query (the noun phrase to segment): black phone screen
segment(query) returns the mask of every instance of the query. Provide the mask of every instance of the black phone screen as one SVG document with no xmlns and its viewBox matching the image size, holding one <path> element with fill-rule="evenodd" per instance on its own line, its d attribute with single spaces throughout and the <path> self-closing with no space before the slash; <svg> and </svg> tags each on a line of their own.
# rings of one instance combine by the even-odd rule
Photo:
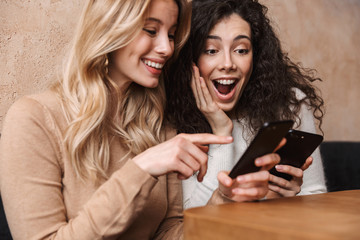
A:
<svg viewBox="0 0 360 240">
<path fill-rule="evenodd" d="M 292 126 L 294 122 L 291 120 L 284 120 L 286 121 L 270 122 L 266 122 L 260 129 L 244 153 L 240 158 L 229 174 L 230 178 L 235 178 L 239 175 L 257 171 L 261 169 L 254 164 L 255 159 L 266 154 L 272 153 L 284 137 L 288 131 Z"/>
<path fill-rule="evenodd" d="M 306 160 L 315 150 L 319 146 L 323 140 L 323 136 L 316 134 L 292 129 L 288 131 L 285 137 L 287 141 L 283 147 L 276 151 L 280 156 L 281 159 L 279 164 L 293 166 L 299 168 L 304 164 Z M 291 180 L 292 176 L 287 174 L 278 172 L 275 167 L 270 170 L 270 174 L 281 177 L 287 180 Z"/>
</svg>

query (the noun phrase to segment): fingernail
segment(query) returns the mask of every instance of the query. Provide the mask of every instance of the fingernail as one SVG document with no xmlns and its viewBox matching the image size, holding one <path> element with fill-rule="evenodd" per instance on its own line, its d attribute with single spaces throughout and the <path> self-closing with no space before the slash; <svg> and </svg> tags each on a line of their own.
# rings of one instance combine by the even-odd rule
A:
<svg viewBox="0 0 360 240">
<path fill-rule="evenodd" d="M 226 179 L 225 181 L 226 185 L 231 185 L 232 181 L 230 179 Z"/>
<path fill-rule="evenodd" d="M 262 164 L 262 160 L 260 159 L 256 159 L 255 162 L 256 165 L 261 165 Z"/>
<path fill-rule="evenodd" d="M 279 165 L 277 165 L 274 167 L 278 170 L 283 170 L 283 166 Z"/>
<path fill-rule="evenodd" d="M 242 176 L 238 176 L 237 179 L 238 182 L 240 182 L 244 181 L 245 178 Z"/>
</svg>

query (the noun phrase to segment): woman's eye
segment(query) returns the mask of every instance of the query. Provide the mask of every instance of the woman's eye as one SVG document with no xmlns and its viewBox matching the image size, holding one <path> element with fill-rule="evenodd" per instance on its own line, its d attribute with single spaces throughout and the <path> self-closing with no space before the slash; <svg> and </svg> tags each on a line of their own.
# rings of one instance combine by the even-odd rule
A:
<svg viewBox="0 0 360 240">
<path fill-rule="evenodd" d="M 151 36 L 155 36 L 157 32 L 154 30 L 152 30 L 144 28 L 142 29 L 149 34 Z"/>
<path fill-rule="evenodd" d="M 175 37 L 175 34 L 168 34 L 168 37 L 170 41 L 174 41 Z"/>
<path fill-rule="evenodd" d="M 242 55 L 245 55 L 249 53 L 249 50 L 247 49 L 237 49 L 234 51 Z"/>
<path fill-rule="evenodd" d="M 217 50 L 213 49 L 208 49 L 204 51 L 206 55 L 207 54 L 212 55 L 217 53 Z"/>
</svg>

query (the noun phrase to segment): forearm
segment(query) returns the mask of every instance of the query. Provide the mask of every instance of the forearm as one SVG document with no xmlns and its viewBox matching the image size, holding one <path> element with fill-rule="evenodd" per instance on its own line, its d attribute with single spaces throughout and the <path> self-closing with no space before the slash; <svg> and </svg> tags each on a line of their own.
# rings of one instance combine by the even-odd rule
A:
<svg viewBox="0 0 360 240">
<path fill-rule="evenodd" d="M 198 182 L 196 178 L 196 176 L 192 176 L 190 179 L 183 181 L 184 195 L 184 209 L 202 206 L 206 205 L 206 204 L 216 188 L 216 184 L 214 187 L 214 184 L 206 180 L 205 178 L 203 182 Z"/>
<path fill-rule="evenodd" d="M 177 178 L 177 174 L 173 173 L 167 175 L 167 180 L 168 188 L 167 186 L 168 204 L 168 209 L 165 218 L 160 225 L 155 235 L 154 239 L 168 239 L 170 240 L 183 239 L 183 215 L 182 192 L 181 181 Z"/>
</svg>

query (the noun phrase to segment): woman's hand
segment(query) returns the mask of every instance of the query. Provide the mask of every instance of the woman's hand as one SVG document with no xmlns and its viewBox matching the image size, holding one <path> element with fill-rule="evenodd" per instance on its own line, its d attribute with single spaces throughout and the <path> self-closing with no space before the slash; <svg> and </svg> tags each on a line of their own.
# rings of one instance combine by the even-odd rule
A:
<svg viewBox="0 0 360 240">
<path fill-rule="evenodd" d="M 303 182 L 303 172 L 311 165 L 313 161 L 312 157 L 309 157 L 301 168 L 298 168 L 287 165 L 279 165 L 275 166 L 278 172 L 286 173 L 292 176 L 292 179 L 289 181 L 280 177 L 275 176 L 270 174 L 269 192 L 266 197 L 269 199 L 271 198 L 288 197 L 294 196 L 301 191 L 301 186 Z"/>
<path fill-rule="evenodd" d="M 267 194 L 269 189 L 268 185 L 270 177 L 268 170 L 272 168 L 275 164 L 279 163 L 280 159 L 279 154 L 272 153 L 263 156 L 255 160 L 255 165 L 261 167 L 261 170 L 257 172 L 241 175 L 234 179 L 233 179 L 228 176 L 228 172 L 223 171 L 218 174 L 219 190 L 228 198 L 234 201 L 238 202 L 258 200 L 265 197 Z"/>
<path fill-rule="evenodd" d="M 230 143 L 233 141 L 232 137 L 226 136 L 218 136 L 211 134 L 204 133 L 202 134 L 180 134 L 167 141 L 150 148 L 133 158 L 133 161 L 141 168 L 153 176 L 156 177 L 172 172 L 177 172 L 179 178 L 183 180 L 192 176 L 195 172 L 199 171 L 198 180 L 202 181 L 207 169 L 207 165 L 208 157 L 207 153 L 208 147 L 203 145 L 214 144 L 225 144 Z"/>
<path fill-rule="evenodd" d="M 200 75 L 199 70 L 197 66 L 193 65 L 193 70 L 194 72 L 191 84 L 192 89 L 196 100 L 197 106 L 204 115 L 208 121 L 211 127 L 214 134 L 221 136 L 231 136 L 233 127 L 232 121 L 231 120 L 222 109 L 220 109 L 216 102 L 212 98 L 206 84 L 204 80 Z"/>
</svg>

